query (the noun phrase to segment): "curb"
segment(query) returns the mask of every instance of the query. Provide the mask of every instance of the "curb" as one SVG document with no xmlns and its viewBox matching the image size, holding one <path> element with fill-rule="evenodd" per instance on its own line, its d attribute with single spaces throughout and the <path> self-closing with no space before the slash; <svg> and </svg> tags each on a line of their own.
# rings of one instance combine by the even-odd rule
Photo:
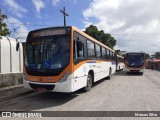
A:
<svg viewBox="0 0 160 120">
<path fill-rule="evenodd" d="M 19 85 L 10 86 L 6 87 L 0 88 L 0 92 L 5 90 L 14 89 L 19 87 L 23 87 L 23 85 L 21 84 Z"/>
</svg>

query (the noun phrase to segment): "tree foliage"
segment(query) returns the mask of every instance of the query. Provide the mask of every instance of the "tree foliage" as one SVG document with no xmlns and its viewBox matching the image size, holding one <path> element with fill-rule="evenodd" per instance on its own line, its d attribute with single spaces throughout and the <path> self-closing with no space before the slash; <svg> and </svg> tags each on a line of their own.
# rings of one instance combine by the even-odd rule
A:
<svg viewBox="0 0 160 120">
<path fill-rule="evenodd" d="M 120 50 L 115 50 L 115 52 L 117 55 L 121 55 Z"/>
<path fill-rule="evenodd" d="M 155 58 L 160 58 L 160 52 L 156 52 L 155 54 Z"/>
<path fill-rule="evenodd" d="M 9 35 L 10 33 L 9 29 L 7 27 L 6 23 L 3 21 L 8 18 L 7 17 L 5 14 L 4 15 L 0 9 L 0 35 L 3 36 Z"/>
<path fill-rule="evenodd" d="M 97 40 L 101 42 L 109 47 L 113 49 L 113 48 L 116 44 L 116 42 L 115 38 L 111 36 L 111 34 L 106 33 L 105 34 L 103 30 L 97 30 L 99 29 L 95 26 L 91 25 L 90 26 L 86 28 L 84 32 L 89 35 L 91 36 Z"/>
</svg>

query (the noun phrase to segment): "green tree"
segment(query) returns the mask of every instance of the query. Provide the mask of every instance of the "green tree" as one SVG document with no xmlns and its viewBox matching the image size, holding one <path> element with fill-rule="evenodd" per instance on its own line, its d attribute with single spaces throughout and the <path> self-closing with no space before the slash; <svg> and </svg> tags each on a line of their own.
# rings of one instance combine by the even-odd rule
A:
<svg viewBox="0 0 160 120">
<path fill-rule="evenodd" d="M 3 36 L 10 35 L 10 32 L 8 28 L 7 27 L 6 23 L 3 21 L 8 18 L 7 17 L 5 14 L 4 15 L 0 9 L 0 35 Z"/>
<path fill-rule="evenodd" d="M 121 55 L 120 50 L 115 50 L 115 52 L 117 55 Z"/>
<path fill-rule="evenodd" d="M 155 54 L 155 58 L 160 58 L 160 52 L 156 52 Z"/>
<path fill-rule="evenodd" d="M 111 34 L 106 33 L 105 34 L 103 30 L 97 30 L 99 29 L 95 26 L 91 25 L 90 26 L 86 28 L 84 32 L 89 35 L 96 39 L 97 40 L 101 42 L 109 47 L 113 49 L 113 48 L 116 44 L 116 41 L 114 37 L 112 36 L 111 35 Z"/>
</svg>

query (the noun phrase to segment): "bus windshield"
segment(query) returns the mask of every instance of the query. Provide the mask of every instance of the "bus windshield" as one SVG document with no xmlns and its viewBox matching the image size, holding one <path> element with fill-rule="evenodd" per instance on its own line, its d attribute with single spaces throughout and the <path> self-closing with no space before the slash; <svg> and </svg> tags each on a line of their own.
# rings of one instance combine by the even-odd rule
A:
<svg viewBox="0 0 160 120">
<path fill-rule="evenodd" d="M 69 35 L 56 35 L 58 36 L 43 37 L 33 38 L 27 42 L 26 47 L 26 55 L 25 64 L 27 72 L 31 75 L 48 75 L 48 76 L 52 75 L 56 75 L 60 74 L 65 67 L 69 64 L 70 48 L 70 42 Z"/>
<path fill-rule="evenodd" d="M 131 67 L 142 67 L 144 64 L 144 54 L 127 54 L 126 58 L 128 62 L 128 66 Z"/>
</svg>

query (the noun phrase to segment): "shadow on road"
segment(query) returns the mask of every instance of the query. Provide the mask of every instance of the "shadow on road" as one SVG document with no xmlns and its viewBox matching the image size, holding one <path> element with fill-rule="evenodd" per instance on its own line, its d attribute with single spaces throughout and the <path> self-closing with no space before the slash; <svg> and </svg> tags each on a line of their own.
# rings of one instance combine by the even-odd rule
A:
<svg viewBox="0 0 160 120">
<path fill-rule="evenodd" d="M 91 91 L 94 87 L 95 87 L 99 85 L 107 80 L 110 80 L 108 78 L 104 78 L 100 80 L 93 83 Z M 82 94 L 86 93 L 83 89 L 83 88 L 79 90 L 74 92 L 73 94 Z"/>
<path fill-rule="evenodd" d="M 143 74 L 139 72 L 128 72 L 128 73 L 125 71 L 118 71 L 113 75 L 118 76 L 142 76 Z"/>
<path fill-rule="evenodd" d="M 27 111 L 43 109 L 53 107 L 57 107 L 61 106 L 66 103 L 77 97 L 81 94 L 85 94 L 85 92 L 81 89 L 77 91 L 72 93 L 67 93 L 49 92 L 33 92 L 29 94 L 22 96 L 16 98 L 10 99 L 3 101 L 0 102 L 0 111 Z M 109 79 L 105 78 L 101 80 L 96 82 L 93 84 L 93 88 L 99 85 Z"/>
<path fill-rule="evenodd" d="M 59 106 L 64 104 L 78 96 L 77 94 L 69 93 L 63 93 L 47 92 L 33 92 L 33 93 L 23 96 L 11 99 L 10 99 L 0 102 L 0 111 L 28 111 L 32 110 L 48 108 L 53 107 Z"/>
</svg>

